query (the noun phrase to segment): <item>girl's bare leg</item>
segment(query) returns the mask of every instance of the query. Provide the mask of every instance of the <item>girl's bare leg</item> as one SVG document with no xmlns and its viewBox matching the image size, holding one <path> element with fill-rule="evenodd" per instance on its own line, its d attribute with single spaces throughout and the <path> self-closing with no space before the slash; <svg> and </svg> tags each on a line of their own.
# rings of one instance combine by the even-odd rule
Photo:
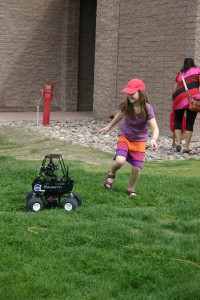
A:
<svg viewBox="0 0 200 300">
<path fill-rule="evenodd" d="M 126 161 L 126 157 L 122 156 L 118 156 L 120 155 L 116 156 L 115 160 L 113 160 L 109 174 L 111 175 L 115 175 L 115 173 L 118 172 L 116 171 L 120 169 L 125 162 Z M 107 182 L 112 184 L 114 180 L 114 178 L 107 178 Z"/>
<path fill-rule="evenodd" d="M 135 190 L 135 186 L 137 181 L 139 178 L 141 171 L 141 169 L 136 167 L 132 167 L 132 171 L 129 178 L 128 189 L 129 190 L 133 190 L 133 191 Z"/>
</svg>

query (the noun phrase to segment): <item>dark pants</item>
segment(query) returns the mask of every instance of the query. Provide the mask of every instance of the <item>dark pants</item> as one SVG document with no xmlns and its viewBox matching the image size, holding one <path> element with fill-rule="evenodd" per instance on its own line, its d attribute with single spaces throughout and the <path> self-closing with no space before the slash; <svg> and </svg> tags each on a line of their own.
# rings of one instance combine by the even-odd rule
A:
<svg viewBox="0 0 200 300">
<path fill-rule="evenodd" d="M 182 122 L 185 110 L 186 112 L 186 131 L 190 131 L 193 132 L 194 123 L 197 115 L 197 112 L 192 111 L 188 109 L 176 109 L 178 110 L 174 110 L 175 118 L 175 122 L 174 127 L 175 131 L 176 129 L 181 130 L 182 126 Z"/>
</svg>

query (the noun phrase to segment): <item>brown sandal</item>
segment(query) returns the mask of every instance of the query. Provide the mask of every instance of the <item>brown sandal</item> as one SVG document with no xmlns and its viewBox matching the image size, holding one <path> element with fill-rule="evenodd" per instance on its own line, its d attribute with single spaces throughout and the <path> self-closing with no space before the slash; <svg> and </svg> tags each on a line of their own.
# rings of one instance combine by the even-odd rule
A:
<svg viewBox="0 0 200 300">
<path fill-rule="evenodd" d="M 110 189 L 112 186 L 113 182 L 108 181 L 109 178 L 114 180 L 115 179 L 115 175 L 109 174 L 109 172 L 105 180 L 104 185 L 105 188 Z"/>
</svg>

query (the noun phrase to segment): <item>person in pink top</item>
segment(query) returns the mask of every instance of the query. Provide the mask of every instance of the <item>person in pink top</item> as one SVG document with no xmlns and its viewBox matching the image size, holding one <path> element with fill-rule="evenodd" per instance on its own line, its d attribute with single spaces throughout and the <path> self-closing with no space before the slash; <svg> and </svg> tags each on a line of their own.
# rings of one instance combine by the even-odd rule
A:
<svg viewBox="0 0 200 300">
<path fill-rule="evenodd" d="M 123 119 L 119 132 L 115 157 L 112 163 L 111 168 L 105 180 L 104 187 L 110 189 L 112 186 L 116 173 L 126 161 L 132 165 L 132 171 L 129 178 L 127 194 L 131 196 L 136 196 L 135 186 L 140 174 L 145 156 L 146 142 L 148 135 L 148 125 L 150 125 L 152 132 L 152 137 L 150 141 L 151 147 L 156 150 L 157 148 L 157 140 L 159 135 L 159 131 L 152 106 L 149 104 L 148 99 L 145 93 L 145 86 L 143 81 L 137 78 L 135 78 L 130 80 L 122 92 L 126 94 L 126 97 L 124 101 L 119 107 L 119 111 L 109 125 L 101 129 L 100 128 L 100 133 L 105 133 L 112 129 L 112 128 Z"/>
<path fill-rule="evenodd" d="M 187 85 L 189 92 L 191 96 L 195 96 L 199 95 L 200 75 L 200 68 L 196 67 L 192 58 L 185 58 L 183 66 L 176 76 L 175 83 L 173 89 L 173 107 L 175 120 L 174 125 L 174 129 L 175 137 L 177 144 L 176 149 L 179 153 L 182 149 L 181 142 L 181 130 L 184 114 L 186 111 L 186 123 L 185 140 L 185 144 L 184 148 L 183 153 L 188 153 L 189 155 L 190 149 L 190 144 L 192 137 L 194 124 L 197 114 L 196 112 L 189 110 L 189 100 L 187 96 L 183 82 L 182 77 L 183 76 Z"/>
</svg>

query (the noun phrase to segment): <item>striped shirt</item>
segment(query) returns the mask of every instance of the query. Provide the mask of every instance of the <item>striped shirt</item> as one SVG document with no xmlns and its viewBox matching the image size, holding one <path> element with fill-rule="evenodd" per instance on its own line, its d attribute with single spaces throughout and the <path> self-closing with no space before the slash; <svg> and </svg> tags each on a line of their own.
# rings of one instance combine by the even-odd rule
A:
<svg viewBox="0 0 200 300">
<path fill-rule="evenodd" d="M 186 93 L 184 85 L 182 79 L 182 73 L 180 72 L 179 72 L 176 77 L 176 81 L 178 85 L 176 90 L 173 95 L 173 108 L 174 110 L 179 109 L 188 108 L 189 104 L 189 100 Z M 189 92 L 191 96 L 195 96 L 199 94 L 199 84 L 200 68 L 195 67 L 191 67 L 187 72 L 183 73 L 183 75 L 188 88 Z"/>
</svg>

